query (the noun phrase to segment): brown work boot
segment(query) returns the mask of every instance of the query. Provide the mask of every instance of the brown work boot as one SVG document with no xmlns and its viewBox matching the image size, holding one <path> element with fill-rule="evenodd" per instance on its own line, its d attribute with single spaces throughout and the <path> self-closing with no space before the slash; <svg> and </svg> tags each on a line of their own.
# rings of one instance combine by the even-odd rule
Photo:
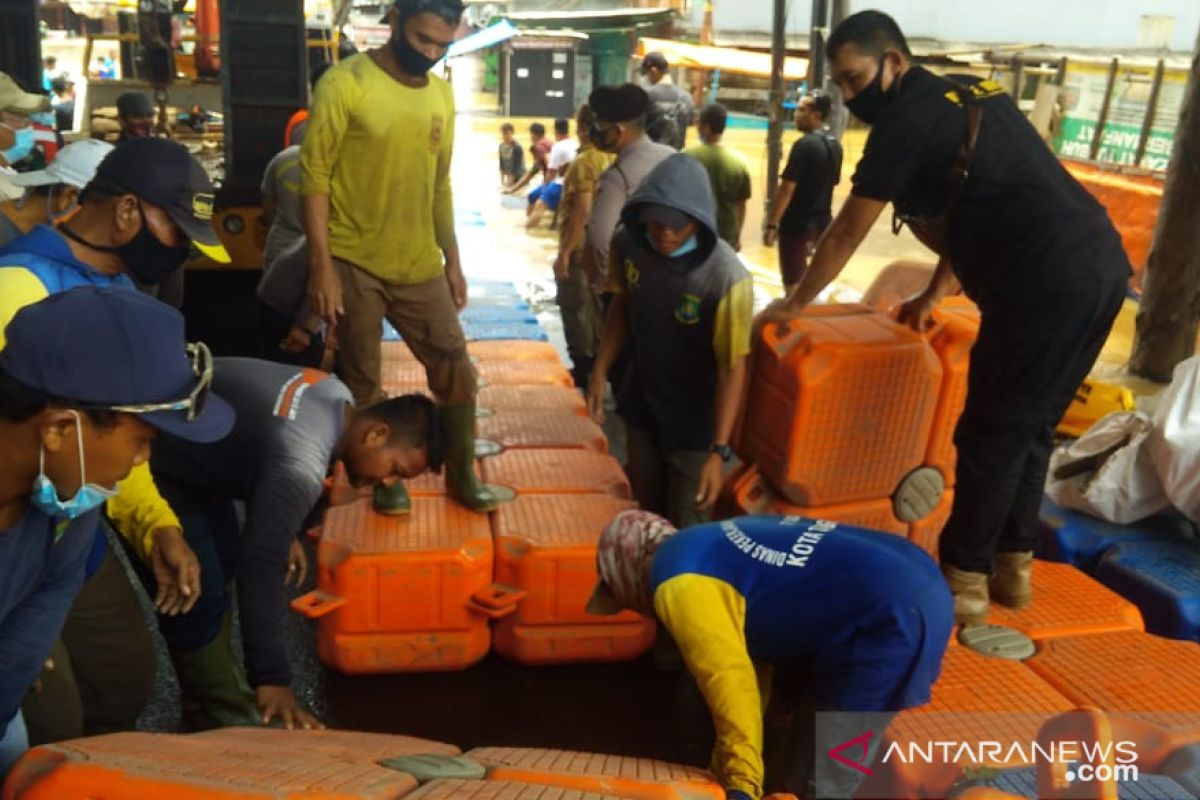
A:
<svg viewBox="0 0 1200 800">
<path fill-rule="evenodd" d="M 1023 552 L 1004 552 L 996 553 L 994 559 L 994 573 L 989 582 L 990 595 L 997 603 L 1013 609 L 1023 609 L 1031 603 L 1033 593 L 1031 584 L 1033 555 L 1032 550 Z"/>
<path fill-rule="evenodd" d="M 949 588 L 954 597 L 954 608 L 955 622 L 961 625 L 984 625 L 989 608 L 988 583 L 988 575 L 984 573 L 964 571 L 949 565 L 943 565 L 942 570 Z"/>
</svg>

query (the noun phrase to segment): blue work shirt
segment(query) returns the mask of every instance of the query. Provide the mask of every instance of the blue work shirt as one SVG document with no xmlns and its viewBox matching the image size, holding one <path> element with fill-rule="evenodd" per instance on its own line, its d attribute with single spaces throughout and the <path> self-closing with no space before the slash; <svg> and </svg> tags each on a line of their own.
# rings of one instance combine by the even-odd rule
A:
<svg viewBox="0 0 1200 800">
<path fill-rule="evenodd" d="M 762 776 L 762 701 L 755 663 L 787 668 L 802 664 L 811 669 L 814 692 L 826 710 L 894 712 L 928 702 L 953 625 L 953 601 L 936 564 L 922 549 L 898 536 L 799 517 L 753 516 L 691 527 L 667 539 L 653 556 L 650 584 L 656 615 L 672 634 L 711 711 L 718 739 L 711 766 L 725 787 L 760 796 Z"/>
<path fill-rule="evenodd" d="M 36 679 L 60 632 L 69 609 L 84 581 L 84 565 L 93 544 L 93 534 L 99 524 L 99 510 L 89 512 L 72 521 L 53 519 L 31 505 L 13 527 L 0 532 L 0 727 L 4 726 L 16 713 L 28 689 Z"/>
</svg>

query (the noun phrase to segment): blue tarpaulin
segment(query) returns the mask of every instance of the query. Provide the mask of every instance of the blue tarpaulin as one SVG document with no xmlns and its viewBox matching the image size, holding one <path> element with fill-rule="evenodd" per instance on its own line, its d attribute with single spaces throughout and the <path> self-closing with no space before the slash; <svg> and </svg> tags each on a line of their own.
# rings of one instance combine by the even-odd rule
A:
<svg viewBox="0 0 1200 800">
<path fill-rule="evenodd" d="M 450 46 L 446 57 L 451 58 L 491 47 L 517 35 L 519 30 L 508 20 L 501 20 L 500 22 L 456 41 Z"/>
</svg>

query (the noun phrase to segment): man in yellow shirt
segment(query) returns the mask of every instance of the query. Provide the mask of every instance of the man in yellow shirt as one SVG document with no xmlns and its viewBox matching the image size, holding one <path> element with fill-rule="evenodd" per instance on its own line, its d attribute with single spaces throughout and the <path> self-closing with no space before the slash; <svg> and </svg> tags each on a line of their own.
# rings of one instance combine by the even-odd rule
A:
<svg viewBox="0 0 1200 800">
<path fill-rule="evenodd" d="M 180 145 L 161 139 L 143 139 L 120 144 L 102 161 L 82 194 L 78 214 L 58 229 L 42 226 L 0 248 L 0 349 L 5 345 L 3 330 L 18 310 L 47 296 L 80 285 L 115 286 L 134 290 L 130 275 L 151 284 L 182 265 L 192 241 L 210 248 L 219 242 L 210 224 L 212 188 L 200 165 Z M 152 643 L 144 626 L 135 594 L 121 566 L 105 546 L 104 534 L 99 533 L 87 569 L 88 579 L 73 606 L 53 656 L 54 668 L 43 679 L 44 690 L 27 700 L 26 715 L 34 743 L 132 727 L 153 689 L 154 663 Z M 118 487 L 118 494 L 105 507 L 117 531 L 131 543 L 159 580 L 155 606 L 165 614 L 187 612 L 199 596 L 199 567 L 195 556 L 184 539 L 178 518 L 158 493 L 147 464 L 141 464 Z"/>
<path fill-rule="evenodd" d="M 441 407 L 446 436 L 446 487 L 450 495 L 471 509 L 486 512 L 512 496 L 504 489 L 482 485 L 474 474 L 475 377 L 456 312 L 467 303 L 467 290 L 455 237 L 450 172 L 454 132 L 454 103 L 450 85 L 427 73 L 451 45 L 463 10 L 460 0 L 398 0 L 389 15 L 392 36 L 387 45 L 351 57 L 325 73 L 318 84 L 301 152 L 304 223 L 310 248 L 308 293 L 314 312 L 337 330 L 341 376 L 360 407 L 380 401 L 380 347 L 383 318 L 392 324 L 425 367 L 428 384 Z M 411 506 L 402 481 L 375 491 L 375 507 L 383 513 L 406 513 Z"/>
</svg>

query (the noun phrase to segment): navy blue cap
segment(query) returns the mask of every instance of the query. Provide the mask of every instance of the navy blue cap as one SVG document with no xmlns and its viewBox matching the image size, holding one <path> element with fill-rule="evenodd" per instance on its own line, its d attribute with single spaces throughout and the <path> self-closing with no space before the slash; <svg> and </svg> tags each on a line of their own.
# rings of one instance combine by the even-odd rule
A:
<svg viewBox="0 0 1200 800">
<path fill-rule="evenodd" d="M 687 214 L 673 207 L 663 204 L 650 202 L 643 205 L 638 216 L 638 220 L 643 223 L 656 223 L 661 224 L 674 231 L 685 227 L 694 219 Z"/>
<path fill-rule="evenodd" d="M 18 383 L 59 399 L 97 407 L 154 405 L 188 399 L 199 379 L 185 350 L 184 319 L 176 309 L 131 288 L 83 286 L 57 293 L 19 310 L 5 329 L 7 344 L 0 353 L 0 368 Z M 226 436 L 234 424 L 234 411 L 225 401 L 210 392 L 200 414 L 188 422 L 186 411 L 157 411 L 139 414 L 139 419 L 168 434 L 195 442 L 214 442 Z"/>
<path fill-rule="evenodd" d="M 212 223 L 214 208 L 214 190 L 205 170 L 183 145 L 167 139 L 147 137 L 120 141 L 99 164 L 89 186 L 110 194 L 130 193 L 163 209 L 189 239 L 198 245 L 213 247 L 221 243 Z"/>
</svg>

